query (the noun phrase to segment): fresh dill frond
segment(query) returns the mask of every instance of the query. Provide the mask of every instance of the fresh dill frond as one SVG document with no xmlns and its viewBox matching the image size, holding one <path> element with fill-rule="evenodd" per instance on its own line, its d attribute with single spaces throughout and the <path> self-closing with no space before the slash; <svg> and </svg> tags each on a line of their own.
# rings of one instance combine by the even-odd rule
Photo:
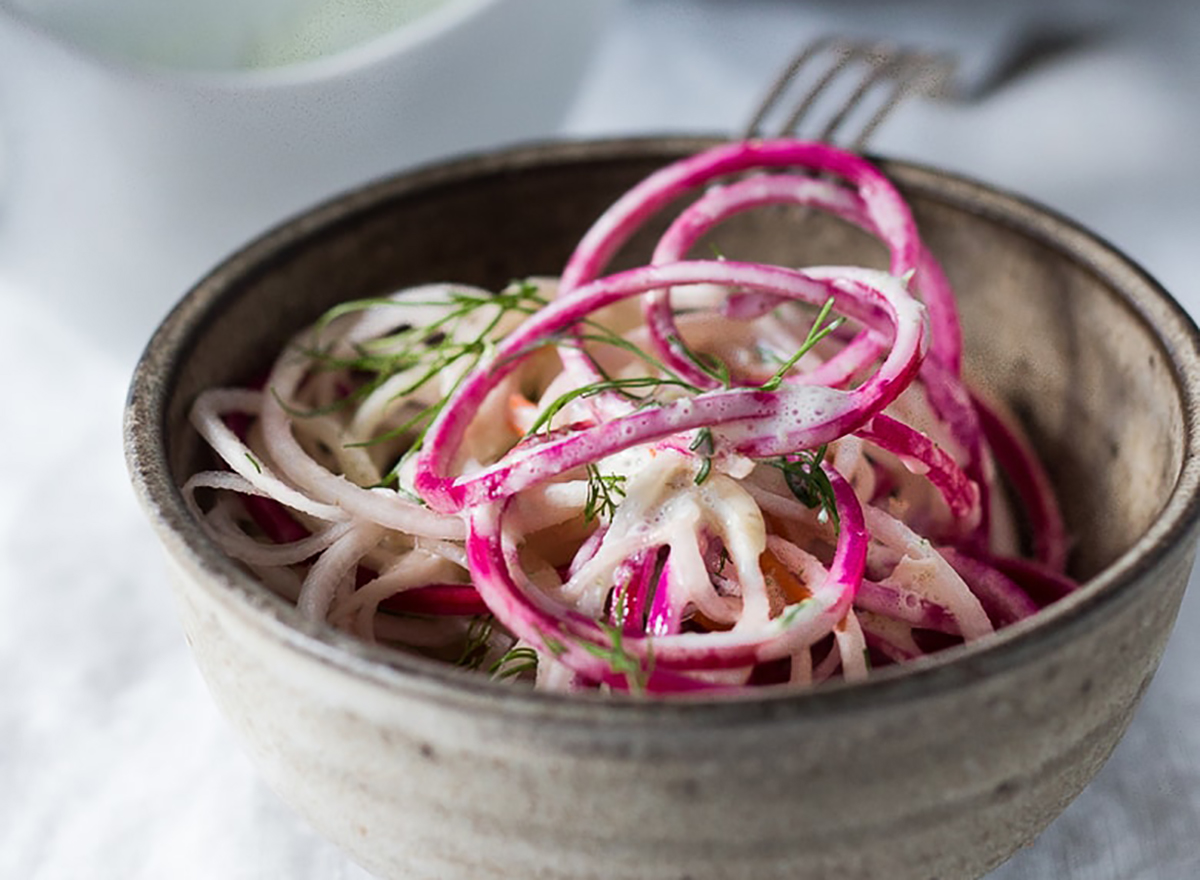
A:
<svg viewBox="0 0 1200 880">
<path fill-rule="evenodd" d="M 760 386 L 763 391 L 774 391 L 781 385 L 786 375 L 799 360 L 821 341 L 840 326 L 846 318 L 839 316 L 826 323 L 834 303 L 833 297 L 829 297 L 822 306 L 809 330 L 805 340 L 794 354 L 783 363 L 773 376 Z"/>
<path fill-rule="evenodd" d="M 582 323 L 590 332 L 564 337 L 558 344 L 570 346 L 573 340 L 610 345 L 626 352 L 643 362 L 664 376 L 676 381 L 683 382 L 682 378 L 660 360 L 639 346 L 592 319 L 585 319 Z M 598 371 L 604 372 L 589 353 L 589 358 Z M 701 389 L 688 385 L 696 391 Z"/>
<path fill-rule="evenodd" d="M 460 667 L 473 670 L 480 669 L 486 657 L 489 647 L 494 628 L 494 619 L 490 614 L 473 617 L 468 627 L 466 638 L 459 656 L 454 664 Z"/>
<path fill-rule="evenodd" d="M 620 627 L 598 621 L 598 625 L 609 639 L 609 646 L 598 645 L 590 641 L 580 640 L 579 645 L 589 653 L 605 661 L 613 672 L 624 677 L 632 693 L 644 693 L 647 687 L 654 668 L 653 650 L 649 648 L 645 662 L 627 649 L 624 643 L 623 633 Z"/>
<path fill-rule="evenodd" d="M 587 477 L 587 491 L 584 512 L 585 522 L 591 522 L 599 517 L 610 521 L 621 499 L 625 497 L 625 483 L 628 477 L 623 474 L 602 474 L 594 463 L 588 463 L 586 467 Z"/>
<path fill-rule="evenodd" d="M 537 670 L 539 655 L 535 649 L 527 646 L 518 646 L 511 649 L 490 665 L 487 671 L 495 680 L 502 680 L 517 677 L 524 673 Z"/>
<path fill-rule="evenodd" d="M 680 380 L 648 376 L 606 379 L 572 389 L 562 394 L 541 411 L 525 435 L 530 436 L 547 427 L 561 410 L 575 400 L 585 399 L 609 391 L 615 391 L 642 404 L 650 404 L 653 398 L 640 396 L 632 392 L 642 389 L 656 389 L 668 386 L 678 386 L 690 391 L 696 390 L 693 386 Z"/>
<path fill-rule="evenodd" d="M 667 339 L 670 345 L 681 353 L 700 370 L 714 380 L 722 387 L 727 388 L 731 387 L 731 375 L 728 365 L 713 353 L 699 352 L 693 349 L 679 336 L 671 336 Z"/>
<path fill-rule="evenodd" d="M 479 366 L 492 350 L 497 329 L 508 314 L 530 315 L 548 303 L 533 282 L 517 280 L 496 294 L 450 289 L 444 299 L 363 299 L 333 307 L 317 322 L 312 345 L 300 351 L 311 360 L 314 369 L 350 372 L 358 381 L 345 396 L 329 405 L 304 411 L 291 407 L 272 389 L 277 402 L 294 418 L 312 417 L 338 410 L 366 397 L 399 374 L 413 374 L 392 396 L 397 400 L 410 396 L 454 370 L 459 376 L 449 389 L 438 393 L 437 402 L 423 407 L 402 423 L 349 446 L 368 447 L 408 438 L 407 448 L 379 484 L 399 488 L 399 471 L 422 447 L 427 430 L 462 379 Z M 402 319 L 405 307 L 433 307 L 447 309 L 438 319 L 424 325 L 404 324 L 388 335 L 353 345 L 351 353 L 335 357 L 328 349 L 322 349 L 316 341 L 332 321 L 349 313 L 377 307 L 395 308 Z M 494 310 L 479 327 L 468 330 L 466 322 L 485 307 Z"/>
<path fill-rule="evenodd" d="M 715 453 L 715 441 L 710 427 L 706 426 L 698 429 L 695 439 L 689 445 L 690 450 L 698 453 L 701 457 L 701 464 L 694 479 L 696 486 L 704 483 L 711 472 L 712 464 L 712 457 Z"/>
<path fill-rule="evenodd" d="M 304 409 L 293 406 L 285 400 L 274 387 L 269 389 L 270 394 L 287 415 L 294 419 L 302 420 L 319 417 L 343 410 L 350 405 L 368 396 L 389 377 L 380 375 L 365 382 L 353 389 L 347 394 L 326 405 Z"/>
<path fill-rule="evenodd" d="M 827 451 L 827 446 L 823 445 L 814 450 L 802 451 L 792 456 L 787 456 L 766 460 L 767 463 L 781 470 L 787 485 L 794 496 L 809 508 L 819 510 L 835 527 L 839 526 L 839 518 L 834 490 L 831 481 L 820 465 Z"/>
</svg>

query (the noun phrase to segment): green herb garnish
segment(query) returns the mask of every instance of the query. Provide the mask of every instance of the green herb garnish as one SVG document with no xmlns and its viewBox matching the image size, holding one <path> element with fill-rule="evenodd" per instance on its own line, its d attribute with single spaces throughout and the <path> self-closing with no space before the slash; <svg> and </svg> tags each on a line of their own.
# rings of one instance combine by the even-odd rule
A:
<svg viewBox="0 0 1200 880">
<path fill-rule="evenodd" d="M 486 657 L 489 647 L 494 628 L 494 619 L 489 615 L 475 616 L 469 625 L 465 641 L 459 656 L 454 664 L 460 667 L 473 670 L 480 669 Z"/>
<path fill-rule="evenodd" d="M 519 646 L 511 649 L 492 664 L 488 669 L 488 673 L 495 679 L 499 680 L 513 678 L 527 672 L 536 670 L 538 663 L 538 653 L 533 648 L 526 646 Z"/>
<path fill-rule="evenodd" d="M 696 485 L 702 484 L 710 474 L 712 465 L 712 457 L 715 453 L 715 441 L 710 427 L 705 426 L 698 430 L 694 439 L 689 446 L 690 450 L 698 453 L 701 457 L 701 464 L 694 479 Z"/>
<path fill-rule="evenodd" d="M 587 491 L 584 512 L 585 521 L 590 522 L 599 517 L 610 520 L 625 493 L 626 474 L 602 474 L 594 463 L 588 463 L 586 467 L 587 477 Z"/>
<path fill-rule="evenodd" d="M 598 645 L 588 641 L 580 640 L 579 645 L 589 653 L 605 661 L 614 673 L 624 676 L 631 692 L 644 694 L 654 667 L 653 653 L 647 640 L 648 651 L 645 663 L 636 655 L 630 652 L 624 645 L 622 628 L 599 621 L 598 625 L 608 637 L 610 642 L 608 646 Z"/>
<path fill-rule="evenodd" d="M 774 391 L 781 385 L 786 375 L 799 360 L 823 339 L 839 327 L 845 319 L 839 316 L 825 324 L 835 300 L 831 297 L 825 301 L 811 327 L 804 341 L 799 348 L 788 360 L 784 362 L 772 377 L 760 386 L 764 391 Z"/>
<path fill-rule="evenodd" d="M 361 380 L 347 395 L 327 406 L 303 412 L 284 407 L 295 418 L 316 416 L 342 408 L 367 396 L 397 374 L 413 371 L 413 378 L 396 391 L 394 400 L 409 396 L 451 369 L 458 369 L 460 377 L 450 392 L 491 352 L 497 328 L 508 313 L 532 314 L 547 303 L 533 283 L 520 280 L 496 295 L 452 290 L 444 300 L 362 299 L 332 307 L 315 325 L 312 345 L 301 350 L 320 370 L 348 370 Z M 351 355 L 335 357 L 318 343 L 322 332 L 334 319 L 356 311 L 384 306 L 401 310 L 419 306 L 448 307 L 448 311 L 437 320 L 422 326 L 405 325 L 387 336 L 355 345 Z M 367 447 L 411 436 L 406 449 L 379 484 L 399 489 L 399 469 L 422 448 L 425 433 L 450 395 L 439 393 L 437 402 L 421 408 L 401 425 L 352 446 Z M 466 322 L 487 306 L 496 310 L 478 330 L 466 331 Z"/>
<path fill-rule="evenodd" d="M 764 462 L 780 469 L 789 488 L 794 496 L 809 508 L 819 509 L 837 528 L 839 521 L 834 490 L 828 476 L 820 466 L 828 447 L 823 445 L 816 449 L 803 451 L 794 455 L 767 460 Z"/>
</svg>

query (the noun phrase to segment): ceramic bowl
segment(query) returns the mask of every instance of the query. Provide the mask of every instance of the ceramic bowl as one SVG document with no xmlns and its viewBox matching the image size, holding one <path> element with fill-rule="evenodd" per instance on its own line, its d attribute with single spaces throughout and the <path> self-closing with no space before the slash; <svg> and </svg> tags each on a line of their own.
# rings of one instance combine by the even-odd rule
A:
<svg viewBox="0 0 1200 880">
<path fill-rule="evenodd" d="M 286 338 L 337 300 L 383 294 L 408 283 L 448 279 L 496 287 L 523 275 L 556 272 L 582 231 L 613 198 L 655 168 L 712 142 L 684 138 L 554 145 L 485 155 L 408 173 L 326 203 L 249 245 L 194 287 L 154 335 L 133 377 L 125 437 L 133 482 L 171 560 L 185 634 L 212 692 L 269 784 L 311 824 L 379 877 L 647 880 L 976 877 L 1034 838 L 1090 780 L 1119 740 L 1159 661 L 1192 566 L 1198 525 L 1200 362 L 1197 329 L 1170 297 L 1125 257 L 1086 231 L 1028 201 L 935 170 L 884 160 L 960 294 L 971 382 L 1007 400 L 1038 445 L 1057 486 L 1075 542 L 1070 566 L 1084 588 L 1044 612 L 989 638 L 853 684 L 734 698 L 659 702 L 533 693 L 356 641 L 302 618 L 211 545 L 189 515 L 176 487 L 207 459 L 185 416 L 200 389 L 245 379 L 263 368 Z M 864 243 L 835 222 L 763 212 L 728 233 L 764 257 L 804 264 L 807 254 L 869 260 Z"/>
</svg>

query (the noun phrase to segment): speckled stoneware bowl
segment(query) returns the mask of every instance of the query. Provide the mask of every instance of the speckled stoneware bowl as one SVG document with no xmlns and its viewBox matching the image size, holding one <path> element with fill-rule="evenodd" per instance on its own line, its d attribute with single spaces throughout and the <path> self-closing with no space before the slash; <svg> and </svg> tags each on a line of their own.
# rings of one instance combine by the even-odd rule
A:
<svg viewBox="0 0 1200 880">
<path fill-rule="evenodd" d="M 658 703 L 536 694 L 357 642 L 307 622 L 218 551 L 190 518 L 176 486 L 206 460 L 185 416 L 198 390 L 253 377 L 287 337 L 338 300 L 380 294 L 417 281 L 454 280 L 496 287 L 517 276 L 556 272 L 581 232 L 614 197 L 655 168 L 711 142 L 675 139 L 548 146 L 468 159 L 388 180 L 326 204 L 251 244 L 201 282 L 158 329 L 132 379 L 126 442 L 133 480 L 172 562 L 186 636 L 215 697 L 271 786 L 317 828 L 381 878 L 579 878 L 647 880 L 976 877 L 1028 842 L 1088 783 L 1121 736 L 1159 661 L 1192 565 L 1198 522 L 1200 362 L 1196 327 L 1156 284 L 1103 241 L 1036 206 L 969 181 L 897 162 L 884 163 L 913 204 L 920 226 L 960 293 L 972 381 L 1010 401 L 1042 451 L 1062 497 L 1075 544 L 1071 569 L 1087 586 L 1045 613 L 977 643 L 856 684 L 730 699 Z M 832 220 L 767 212 L 746 219 L 723 244 L 794 263 L 872 258 L 863 241 Z"/>
</svg>

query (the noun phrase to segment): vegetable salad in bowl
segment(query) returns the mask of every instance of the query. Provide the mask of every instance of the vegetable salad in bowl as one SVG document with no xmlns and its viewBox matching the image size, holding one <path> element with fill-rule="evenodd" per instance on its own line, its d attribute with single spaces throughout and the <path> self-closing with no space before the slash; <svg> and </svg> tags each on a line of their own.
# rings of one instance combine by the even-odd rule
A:
<svg viewBox="0 0 1200 880">
<path fill-rule="evenodd" d="M 376 641 L 540 688 L 668 694 L 857 679 L 1019 621 L 1075 588 L 1065 571 L 1068 541 L 1051 484 L 1011 416 L 964 384 L 961 337 L 953 291 L 897 190 L 871 162 L 824 144 L 784 139 L 720 145 L 667 166 L 627 191 L 593 224 L 557 277 L 529 277 L 494 292 L 446 281 L 404 288 L 390 296 L 342 303 L 297 335 L 254 387 L 206 390 L 195 402 L 190 419 L 223 463 L 186 481 L 185 496 L 213 539 L 310 618 Z M 873 236 L 887 249 L 887 266 L 790 266 L 742 259 L 720 247 L 720 225 L 737 214 L 778 205 L 828 212 Z M 621 245 L 664 213 L 668 221 L 647 264 L 611 271 L 608 266 Z"/>
</svg>

